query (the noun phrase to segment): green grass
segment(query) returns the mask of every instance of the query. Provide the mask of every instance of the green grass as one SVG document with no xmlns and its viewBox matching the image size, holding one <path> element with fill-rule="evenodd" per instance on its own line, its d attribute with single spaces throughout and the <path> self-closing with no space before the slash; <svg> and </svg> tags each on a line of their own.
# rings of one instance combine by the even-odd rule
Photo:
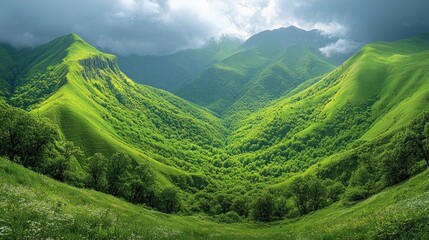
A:
<svg viewBox="0 0 429 240">
<path fill-rule="evenodd" d="M 2 179 L 0 183 L 0 234 L 4 239 L 41 238 L 53 238 L 80 239 L 84 238 L 101 239 L 125 238 L 140 239 L 295 239 L 346 239 L 414 238 L 423 239 L 429 236 L 427 223 L 429 211 L 429 193 L 428 170 L 400 185 L 392 187 L 362 202 L 350 207 L 343 206 L 339 203 L 313 213 L 305 217 L 274 222 L 269 224 L 244 223 L 226 224 L 218 223 L 205 216 L 177 216 L 164 214 L 131 204 L 111 196 L 90 190 L 75 188 L 55 181 L 0 158 L 0 175 Z"/>
<path fill-rule="evenodd" d="M 5 95 L 10 104 L 30 110 L 32 114 L 48 117 L 58 124 L 63 135 L 84 149 L 88 155 L 99 152 L 109 155 L 117 151 L 125 152 L 138 162 L 149 162 L 155 171 L 159 189 L 171 185 L 182 186 L 181 194 L 189 210 L 194 199 L 189 188 L 193 181 L 206 181 L 212 183 L 206 194 L 214 198 L 224 194 L 232 199 L 243 195 L 254 198 L 264 188 L 284 189 L 293 176 L 328 170 L 335 179 L 352 174 L 358 162 L 349 158 L 364 144 L 389 136 L 405 126 L 422 111 L 428 110 L 429 88 L 427 68 L 429 53 L 428 35 L 392 43 L 377 43 L 368 45 L 348 61 L 322 78 L 321 73 L 329 70 L 333 67 L 313 51 L 303 47 L 290 47 L 270 63 L 255 49 L 244 50 L 220 62 L 201 75 L 217 79 L 207 90 L 215 90 L 213 96 L 205 96 L 206 106 L 213 109 L 224 109 L 233 102 L 237 110 L 228 113 L 233 119 L 220 119 L 207 110 L 164 91 L 136 84 L 121 72 L 114 56 L 100 52 L 72 33 L 33 50 L 25 50 L 14 55 L 18 61 L 24 56 L 28 56 L 14 90 Z M 425 226 L 421 225 L 428 211 L 419 202 L 427 203 L 427 171 L 401 186 L 395 187 L 352 207 L 345 207 L 338 203 L 303 218 L 286 220 L 269 224 L 242 223 L 238 224 L 219 224 L 204 216 L 185 217 L 165 215 L 126 203 L 110 196 L 57 183 L 3 160 L 3 180 L 4 206 L 14 206 L 10 221 L 22 228 L 20 234 L 28 234 L 22 229 L 31 227 L 27 221 L 58 223 L 57 229 L 68 229 L 63 235 L 75 237 L 78 233 L 90 238 L 116 235 L 121 238 L 134 234 L 155 237 L 248 239 L 321 238 L 377 238 L 386 234 L 403 233 L 409 236 L 424 236 Z M 57 202 L 61 202 L 62 215 L 66 220 L 58 220 L 55 214 Z M 103 217 L 91 216 L 88 212 L 104 211 Z M 27 208 L 20 201 L 21 197 L 30 202 L 34 200 Z M 77 220 L 72 227 L 68 225 L 70 215 Z M 44 206 L 40 213 L 30 208 L 39 205 Z M 222 125 L 232 123 L 232 134 Z M 46 225 L 45 238 L 50 230 L 60 232 Z M 408 208 L 400 209 L 404 202 L 412 203 Z M 43 189 L 41 195 L 34 194 L 34 189 Z M 16 190 L 16 194 L 7 192 L 8 187 Z M 47 188 L 41 183 L 50 183 L 53 188 Z M 245 92 L 239 99 L 237 93 Z"/>
<path fill-rule="evenodd" d="M 305 45 L 294 45 L 284 48 L 276 49 L 276 54 L 267 56 L 268 50 L 264 50 L 252 48 L 241 51 L 227 58 L 207 69 L 199 76 L 181 85 L 174 93 L 190 101 L 206 107 L 220 115 L 227 120 L 228 124 L 234 124 L 252 113 L 268 105 L 273 101 L 286 94 L 300 84 L 309 79 L 325 74 L 334 68 L 333 64 L 328 63 L 321 54 Z"/>
<path fill-rule="evenodd" d="M 109 156 L 116 151 L 125 152 L 138 162 L 149 162 L 157 173 L 160 185 L 171 185 L 172 179 L 184 179 L 202 176 L 198 164 L 212 155 L 213 149 L 222 147 L 225 130 L 220 120 L 201 108 L 164 91 L 136 84 L 122 73 L 116 64 L 116 56 L 101 53 L 74 34 L 70 34 L 31 50 L 25 50 L 16 55 L 17 60 L 24 59 L 20 64 L 26 66 L 20 74 L 22 78 L 16 79 L 19 83 L 10 94 L 8 101 L 12 105 L 28 109 L 34 114 L 50 118 L 58 125 L 63 136 L 82 148 L 87 156 L 99 152 Z"/>
<path fill-rule="evenodd" d="M 292 46 L 279 53 L 274 62 L 262 68 L 261 72 L 254 70 L 267 62 L 258 51 L 258 47 L 245 50 L 223 60 L 206 71 L 207 78 L 220 78 L 208 85 L 214 96 L 203 95 L 208 106 L 226 106 L 234 102 L 224 121 L 214 116 L 208 111 L 164 91 L 136 84 L 126 77 L 118 68 L 114 56 L 100 52 L 75 35 L 71 34 L 29 51 L 21 52 L 21 56 L 42 56 L 30 61 L 29 67 L 22 73 L 32 76 L 41 72 L 41 76 L 23 80 L 22 91 L 15 91 L 10 100 L 16 106 L 25 106 L 35 114 L 49 117 L 57 123 L 65 137 L 84 149 L 88 155 L 99 152 L 109 155 L 117 151 L 125 151 L 138 161 L 147 161 L 152 164 L 163 184 L 168 184 L 179 176 L 190 177 L 189 173 L 209 179 L 229 193 L 238 186 L 244 186 L 245 191 L 254 191 L 282 181 L 305 170 L 339 152 L 354 148 L 354 142 L 362 140 L 371 141 L 382 134 L 388 135 L 404 126 L 422 111 L 427 110 L 427 74 L 424 69 L 427 64 L 428 48 L 425 35 L 394 43 L 376 43 L 367 46 L 344 64 L 322 78 L 317 76 L 333 67 L 313 51 L 303 46 Z M 226 121 L 234 130 L 231 134 L 222 126 Z M 38 93 L 44 84 L 48 84 L 50 91 Z M 193 94 L 198 90 L 188 88 Z M 260 108 L 264 109 L 255 113 L 250 113 Z M 286 96 L 271 103 L 282 95 Z M 238 98 L 241 91 L 245 94 Z M 248 79 L 255 72 L 255 77 Z M 57 82 L 49 79 L 62 80 Z"/>
<path fill-rule="evenodd" d="M 234 154 L 239 161 L 246 161 L 250 163 L 245 170 L 258 172 L 261 168 L 255 168 L 255 165 L 266 165 L 272 169 L 279 169 L 284 173 L 283 177 L 287 178 L 296 173 L 302 172 L 319 162 L 329 158 L 335 154 L 355 148 L 362 141 L 370 142 L 382 137 L 389 136 L 405 126 L 414 118 L 423 112 L 428 110 L 429 88 L 429 75 L 425 69 L 428 64 L 429 51 L 428 34 L 409 39 L 392 43 L 380 43 L 370 44 L 365 47 L 349 60 L 314 84 L 303 90 L 280 100 L 243 120 L 241 125 L 229 136 L 227 149 Z"/>
<path fill-rule="evenodd" d="M 327 62 L 318 54 L 302 46 L 294 46 L 286 49 L 282 53 L 275 61 L 254 76 L 247 85 L 244 90 L 245 93 L 230 106 L 226 112 L 224 119 L 229 123 L 233 124 L 233 128 L 240 125 L 240 121 L 260 109 L 271 104 L 275 101 L 291 92 L 294 89 L 304 82 L 311 79 L 320 78 L 322 74 L 326 73 L 334 69 L 333 65 Z"/>
</svg>

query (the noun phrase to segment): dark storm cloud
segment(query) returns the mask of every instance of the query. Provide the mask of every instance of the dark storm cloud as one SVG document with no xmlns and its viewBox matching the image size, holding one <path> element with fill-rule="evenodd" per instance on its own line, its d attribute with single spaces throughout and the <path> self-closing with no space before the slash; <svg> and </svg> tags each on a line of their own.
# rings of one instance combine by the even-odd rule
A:
<svg viewBox="0 0 429 240">
<path fill-rule="evenodd" d="M 243 38 L 262 30 L 292 25 L 307 29 L 316 28 L 328 34 L 342 37 L 341 41 L 329 45 L 323 49 L 325 54 L 330 55 L 340 52 L 345 52 L 356 45 L 351 39 L 360 42 L 367 42 L 379 40 L 394 40 L 410 36 L 416 33 L 429 31 L 429 0 L 354 0 L 246 0 L 240 1 L 212 0 L 77 0 L 73 1 L 55 0 L 1 0 L 0 5 L 0 40 L 10 43 L 17 47 L 32 46 L 46 42 L 56 37 L 73 32 L 78 34 L 90 43 L 120 54 L 136 53 L 141 55 L 146 54 L 161 54 L 173 52 L 180 49 L 199 46 L 212 37 L 219 37 L 223 35 L 232 35 Z"/>
<path fill-rule="evenodd" d="M 294 8 L 293 13 L 300 21 L 309 22 L 314 24 L 321 23 L 338 23 L 345 27 L 345 31 L 343 34 L 352 39 L 365 42 L 383 40 L 395 40 L 413 35 L 420 32 L 425 32 L 429 31 L 429 1 L 425 0 L 305 0 L 300 2 L 299 6 Z M 285 9 L 291 7 L 286 3 L 289 1 L 279 1 L 279 9 Z"/>
<path fill-rule="evenodd" d="M 187 6 L 182 7 L 178 6 L 172 11 L 167 1 L 157 0 L 145 0 L 141 1 L 125 0 L 120 1 L 110 0 L 76 0 L 72 1 L 52 0 L 2 0 L 0 4 L 0 41 L 7 42 L 17 47 L 34 46 L 72 32 L 76 33 L 92 44 L 109 49 L 117 53 L 160 54 L 199 45 L 219 31 L 218 27 L 206 19 L 195 19 L 192 12 L 186 14 Z"/>
</svg>

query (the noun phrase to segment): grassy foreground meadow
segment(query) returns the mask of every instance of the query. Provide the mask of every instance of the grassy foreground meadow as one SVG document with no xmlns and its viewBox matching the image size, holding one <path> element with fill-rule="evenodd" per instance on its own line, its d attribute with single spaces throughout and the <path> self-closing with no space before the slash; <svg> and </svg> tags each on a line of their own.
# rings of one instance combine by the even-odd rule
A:
<svg viewBox="0 0 429 240">
<path fill-rule="evenodd" d="M 0 183 L 0 239 L 173 239 L 427 239 L 429 235 L 429 182 L 425 180 L 429 177 L 429 170 L 424 172 L 399 185 L 391 187 L 364 201 L 351 206 L 345 206 L 341 203 L 337 203 L 321 210 L 300 218 L 267 223 L 242 223 L 230 224 L 218 223 L 207 217 L 199 216 L 175 216 L 152 211 L 105 194 L 90 190 L 76 188 L 53 180 L 45 176 L 35 173 L 7 160 L 0 158 L 0 173 L 2 181 Z"/>
</svg>

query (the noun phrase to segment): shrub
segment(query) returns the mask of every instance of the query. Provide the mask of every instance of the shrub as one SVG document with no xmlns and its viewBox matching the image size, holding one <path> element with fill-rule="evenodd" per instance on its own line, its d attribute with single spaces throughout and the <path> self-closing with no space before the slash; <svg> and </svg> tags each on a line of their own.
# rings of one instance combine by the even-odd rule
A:
<svg viewBox="0 0 429 240">
<path fill-rule="evenodd" d="M 296 204 L 299 210 L 301 215 L 307 214 L 309 212 L 314 211 L 324 206 L 326 199 L 327 191 L 326 187 L 322 181 L 318 178 L 311 175 L 303 177 L 301 176 L 296 178 L 291 184 L 290 188 Z"/>
<path fill-rule="evenodd" d="M 235 212 L 241 216 L 247 217 L 249 212 L 249 204 L 250 200 L 249 198 L 244 196 L 240 196 L 240 197 L 235 198 L 232 204 L 232 208 L 234 212 Z"/>
<path fill-rule="evenodd" d="M 107 178 L 106 180 L 107 172 L 107 166 L 108 160 L 104 155 L 100 153 L 96 153 L 93 157 L 89 159 L 88 170 L 88 175 L 87 186 L 94 189 L 98 191 L 103 191 L 106 189 L 107 185 Z"/>
<path fill-rule="evenodd" d="M 409 178 L 413 173 L 414 169 L 421 157 L 421 148 L 420 148 L 417 135 L 413 132 L 407 130 L 398 133 L 394 139 L 394 147 L 392 151 L 387 156 L 383 163 L 384 163 L 384 168 L 387 180 L 391 185 L 399 183 Z"/>
<path fill-rule="evenodd" d="M 131 160 L 127 154 L 121 153 L 115 153 L 111 158 L 109 162 L 107 174 L 108 188 L 108 192 L 113 195 L 120 196 L 125 196 L 129 195 L 126 183 L 129 179 L 129 173 L 131 166 Z"/>
<path fill-rule="evenodd" d="M 238 213 L 237 213 L 234 211 L 229 211 L 229 212 L 222 214 L 218 215 L 216 219 L 221 222 L 228 223 L 242 222 L 240 221 L 242 220 L 241 218 Z"/>
<path fill-rule="evenodd" d="M 267 222 L 272 220 L 273 213 L 275 205 L 273 195 L 267 192 L 257 198 L 253 206 L 253 215 L 255 220 L 260 221 Z"/>
<path fill-rule="evenodd" d="M 364 189 L 361 187 L 349 187 L 346 191 L 344 195 L 344 199 L 348 202 L 354 202 L 362 200 L 367 198 L 369 195 L 368 191 Z"/>
<path fill-rule="evenodd" d="M 177 189 L 173 187 L 170 187 L 163 189 L 159 195 L 159 209 L 162 211 L 166 213 L 174 213 L 180 211 L 181 207 L 181 204 Z"/>
</svg>

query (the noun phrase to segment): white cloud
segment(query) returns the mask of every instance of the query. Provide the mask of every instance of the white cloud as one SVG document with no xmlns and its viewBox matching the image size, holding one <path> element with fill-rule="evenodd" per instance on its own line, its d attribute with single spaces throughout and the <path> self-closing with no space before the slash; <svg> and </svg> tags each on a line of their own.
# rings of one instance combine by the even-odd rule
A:
<svg viewBox="0 0 429 240">
<path fill-rule="evenodd" d="M 328 23 L 318 22 L 314 24 L 313 24 L 312 28 L 320 30 L 323 34 L 330 36 L 340 37 L 344 37 L 347 36 L 348 30 L 345 26 L 337 22 L 330 22 Z"/>
<path fill-rule="evenodd" d="M 354 52 L 360 45 L 360 44 L 351 40 L 347 39 L 340 39 L 334 43 L 329 44 L 326 46 L 319 49 L 326 57 L 331 57 L 338 54 L 346 54 Z"/>
</svg>

